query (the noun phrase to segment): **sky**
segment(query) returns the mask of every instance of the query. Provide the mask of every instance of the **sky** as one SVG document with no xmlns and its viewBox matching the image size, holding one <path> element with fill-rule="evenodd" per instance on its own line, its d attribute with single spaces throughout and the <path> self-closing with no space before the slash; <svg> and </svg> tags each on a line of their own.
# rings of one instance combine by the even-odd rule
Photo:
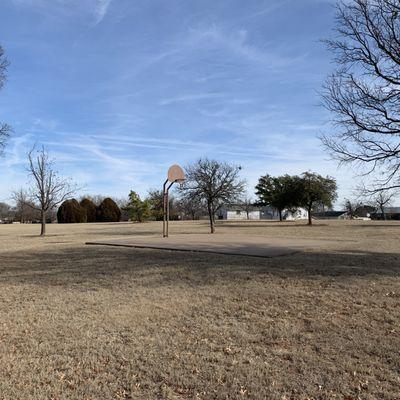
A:
<svg viewBox="0 0 400 400">
<path fill-rule="evenodd" d="M 260 175 L 299 174 L 308 170 L 336 177 L 339 185 L 339 202 L 352 194 L 354 172 L 329 159 L 318 138 L 321 133 L 329 132 L 331 115 L 321 106 L 319 91 L 325 78 L 335 68 L 321 40 L 334 34 L 334 0 L 27 0 L 0 0 L 0 41 L 10 62 L 7 81 L 0 93 L 0 121 L 9 123 L 14 130 L 1 163 L 0 201 L 9 201 L 11 191 L 28 184 L 26 155 L 33 145 L 45 146 L 55 161 L 57 169 L 63 176 L 72 177 L 81 189 L 79 194 L 100 194 L 123 199 L 132 189 L 145 196 L 149 188 L 161 188 L 169 166 L 176 163 L 184 166 L 203 156 L 242 166 L 242 177 L 248 181 L 248 195 L 254 195 L 254 187 Z"/>
</svg>

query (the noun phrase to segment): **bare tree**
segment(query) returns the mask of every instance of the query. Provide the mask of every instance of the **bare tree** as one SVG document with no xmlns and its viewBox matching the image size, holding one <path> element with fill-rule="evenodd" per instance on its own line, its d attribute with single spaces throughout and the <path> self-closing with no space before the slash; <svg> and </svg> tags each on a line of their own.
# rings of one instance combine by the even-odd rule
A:
<svg viewBox="0 0 400 400">
<path fill-rule="evenodd" d="M 30 222 L 38 218 L 38 212 L 35 208 L 35 204 L 32 202 L 28 193 L 25 189 L 21 188 L 20 189 L 13 191 L 11 196 L 15 204 L 16 212 L 16 216 L 15 214 L 16 219 L 23 223 Z"/>
<path fill-rule="evenodd" d="M 384 190 L 380 189 L 378 190 L 375 183 L 368 185 L 364 182 L 360 182 L 362 183 L 357 187 L 357 192 L 359 193 L 359 197 L 367 205 L 375 210 L 375 212 L 380 211 L 384 220 L 386 220 L 385 208 L 391 205 L 394 199 L 399 193 L 399 191 L 395 189 L 390 189 Z"/>
<path fill-rule="evenodd" d="M 214 160 L 204 158 L 197 161 L 193 164 L 186 167 L 186 180 L 183 189 L 187 196 L 203 201 L 206 205 L 210 223 L 210 229 L 211 233 L 215 233 L 215 215 L 222 205 L 228 205 L 239 200 L 244 190 L 245 182 L 239 178 L 239 174 L 241 167 L 232 165 Z"/>
<path fill-rule="evenodd" d="M 93 203 L 97 206 L 99 206 L 106 197 L 102 195 L 98 194 L 96 195 L 86 195 L 81 197 L 81 201 L 83 198 L 87 198 L 93 201 Z"/>
<path fill-rule="evenodd" d="M 374 192 L 400 186 L 400 179 L 398 174 L 400 167 L 400 17 L 400 5 L 398 1 L 390 0 L 351 0 L 346 2 L 340 1 L 337 7 L 337 38 L 326 41 L 329 50 L 333 52 L 338 68 L 326 81 L 323 91 L 324 106 L 334 114 L 334 123 L 338 129 L 334 133 L 323 136 L 323 142 L 333 156 L 343 163 L 356 163 L 363 167 L 363 174 L 369 174 L 375 171 L 381 172 L 381 177 L 374 187 Z"/>
<path fill-rule="evenodd" d="M 395 192 L 387 191 L 378 191 L 371 199 L 371 205 L 377 208 L 381 212 L 382 216 L 384 220 L 388 219 L 386 218 L 385 207 L 389 207 L 393 200 L 393 199 L 396 195 L 396 193 Z"/>
<path fill-rule="evenodd" d="M 254 209 L 255 205 L 255 201 L 251 198 L 247 196 L 245 197 L 239 201 L 239 206 L 241 209 L 242 210 L 246 212 L 246 217 L 248 221 L 250 218 L 250 212 Z"/>
<path fill-rule="evenodd" d="M 55 208 L 65 200 L 73 195 L 77 189 L 75 185 L 72 185 L 70 179 L 65 179 L 60 177 L 54 168 L 54 160 L 50 159 L 48 154 L 44 147 L 37 151 L 34 147 L 28 154 L 29 167 L 28 168 L 29 172 L 33 179 L 33 183 L 30 192 L 30 198 L 40 212 L 41 218 L 41 236 L 44 236 L 46 232 L 46 214 Z"/>
<path fill-rule="evenodd" d="M 362 207 L 362 203 L 361 202 L 357 200 L 345 199 L 343 206 L 346 212 L 348 217 L 351 219 L 353 219 L 357 217 L 357 211 Z"/>
<path fill-rule="evenodd" d="M 201 199 L 194 197 L 189 193 L 185 193 L 183 189 L 181 194 L 179 198 L 177 203 L 178 211 L 184 215 L 182 216 L 194 220 L 198 219 L 202 215 L 206 215 L 207 211 Z"/>
<path fill-rule="evenodd" d="M 0 45 L 0 90 L 4 84 L 6 77 L 6 71 L 9 64 L 9 63 L 6 57 L 5 57 L 3 48 Z M 5 145 L 11 131 L 11 127 L 8 124 L 0 122 L 0 155 L 3 153 Z"/>
<path fill-rule="evenodd" d="M 0 155 L 2 155 L 8 138 L 11 131 L 11 127 L 8 124 L 4 123 L 0 123 Z"/>
</svg>

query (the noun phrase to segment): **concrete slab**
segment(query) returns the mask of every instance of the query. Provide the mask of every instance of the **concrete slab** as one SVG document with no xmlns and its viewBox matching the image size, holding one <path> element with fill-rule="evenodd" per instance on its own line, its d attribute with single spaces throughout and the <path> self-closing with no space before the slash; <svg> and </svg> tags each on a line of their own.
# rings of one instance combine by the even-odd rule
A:
<svg viewBox="0 0 400 400">
<path fill-rule="evenodd" d="M 183 234 L 164 238 L 157 236 L 132 236 L 121 239 L 117 239 L 93 241 L 85 243 L 90 245 L 116 246 L 138 248 L 144 248 L 179 251 L 202 252 L 224 254 L 263 257 L 272 257 L 283 256 L 292 254 L 309 249 L 317 248 L 327 243 L 322 240 L 294 239 L 280 238 L 267 238 L 259 236 L 252 236 L 221 234 Z"/>
</svg>

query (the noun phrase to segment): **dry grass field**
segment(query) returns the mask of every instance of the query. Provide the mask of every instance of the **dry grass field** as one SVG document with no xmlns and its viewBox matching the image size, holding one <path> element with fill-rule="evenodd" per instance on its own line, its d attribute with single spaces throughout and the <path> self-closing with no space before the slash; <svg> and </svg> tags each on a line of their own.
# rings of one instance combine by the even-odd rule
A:
<svg viewBox="0 0 400 400">
<path fill-rule="evenodd" d="M 320 222 L 312 228 L 299 223 L 245 222 L 218 223 L 217 233 L 256 235 L 272 238 L 326 238 L 326 245 L 297 254 L 273 258 L 264 258 L 83 245 L 90 240 L 152 234 L 162 229 L 160 223 L 126 224 L 49 225 L 47 238 L 38 237 L 39 225 L 0 225 L 0 399 L 181 399 L 400 399 L 400 223 L 392 222 Z M 171 223 L 171 233 L 207 233 L 206 222 Z"/>
</svg>

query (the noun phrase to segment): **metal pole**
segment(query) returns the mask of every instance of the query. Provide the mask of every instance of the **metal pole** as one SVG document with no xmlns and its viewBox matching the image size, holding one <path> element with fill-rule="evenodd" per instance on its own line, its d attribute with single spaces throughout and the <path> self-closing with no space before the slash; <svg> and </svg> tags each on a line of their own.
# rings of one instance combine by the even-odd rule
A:
<svg viewBox="0 0 400 400">
<path fill-rule="evenodd" d="M 169 203 L 169 190 L 172 186 L 174 182 L 173 182 L 167 187 L 166 192 L 166 236 L 164 237 L 168 237 L 169 235 L 169 214 L 170 210 Z"/>
<path fill-rule="evenodd" d="M 166 208 L 166 195 L 167 197 L 166 189 L 166 185 L 168 182 L 168 180 L 166 180 L 163 185 L 163 237 L 169 236 L 168 235 L 168 233 L 166 231 L 166 221 L 167 217 Z"/>
<path fill-rule="evenodd" d="M 166 237 L 170 236 L 169 235 L 169 188 L 167 189 L 166 198 L 166 216 L 167 214 L 166 223 Z"/>
</svg>

